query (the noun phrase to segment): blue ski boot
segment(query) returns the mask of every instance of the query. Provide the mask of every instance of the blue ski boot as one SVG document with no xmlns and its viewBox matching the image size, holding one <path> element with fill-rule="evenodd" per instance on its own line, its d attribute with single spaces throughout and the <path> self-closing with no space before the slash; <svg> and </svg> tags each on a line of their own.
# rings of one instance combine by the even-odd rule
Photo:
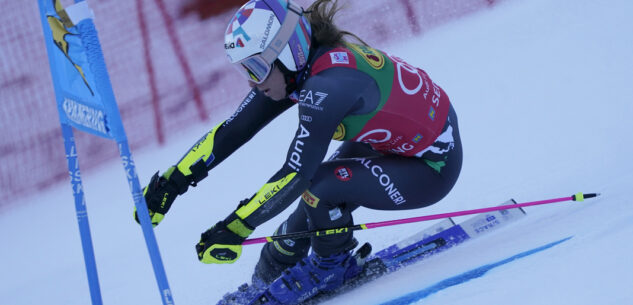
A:
<svg viewBox="0 0 633 305">
<path fill-rule="evenodd" d="M 251 285 L 245 283 L 238 287 L 237 291 L 225 294 L 221 300 L 216 305 L 244 305 L 249 303 L 253 299 L 262 294 L 268 288 L 268 284 L 258 277 L 253 275 Z"/>
<path fill-rule="evenodd" d="M 254 299 L 266 291 L 269 285 L 281 275 L 283 271 L 294 266 L 298 260 L 307 256 L 308 249 L 303 250 L 302 248 L 294 249 L 289 249 L 296 253 L 297 257 L 292 257 L 281 255 L 277 252 L 276 248 L 272 243 L 268 243 L 262 249 L 260 257 L 252 276 L 250 284 L 245 283 L 239 286 L 237 290 L 224 295 L 217 305 L 245 305 L 250 303 Z"/>
<path fill-rule="evenodd" d="M 366 258 L 371 250 L 371 245 L 365 244 L 358 253 L 352 256 L 351 251 L 347 251 L 334 255 L 326 257 L 322 257 L 313 252 L 307 257 L 303 259 L 293 267 L 288 269 L 268 287 L 268 289 L 250 304 L 285 305 L 291 305 L 298 304 L 309 299 L 322 292 L 328 292 L 336 290 L 340 287 L 347 281 L 354 278 L 362 272 L 364 259 Z M 362 250 L 362 255 L 358 254 Z"/>
</svg>

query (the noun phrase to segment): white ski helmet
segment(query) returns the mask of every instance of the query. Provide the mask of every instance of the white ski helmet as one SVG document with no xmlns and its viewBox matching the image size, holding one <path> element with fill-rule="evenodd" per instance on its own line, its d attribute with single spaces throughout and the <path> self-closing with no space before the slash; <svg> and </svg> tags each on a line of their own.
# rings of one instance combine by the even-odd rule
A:
<svg viewBox="0 0 633 305">
<path fill-rule="evenodd" d="M 309 22 L 303 14 L 303 9 L 291 0 L 250 0 L 239 9 L 228 25 L 225 35 L 225 49 L 230 62 L 245 76 L 252 82 L 261 83 L 269 76 L 274 60 L 279 59 L 286 69 L 293 72 L 299 71 L 304 68 L 307 63 L 311 42 L 311 28 Z"/>
</svg>

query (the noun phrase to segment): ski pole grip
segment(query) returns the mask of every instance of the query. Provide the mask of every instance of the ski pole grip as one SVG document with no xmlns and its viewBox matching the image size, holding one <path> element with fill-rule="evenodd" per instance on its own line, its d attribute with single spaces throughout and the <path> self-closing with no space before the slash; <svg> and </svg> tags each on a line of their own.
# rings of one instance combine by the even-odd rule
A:
<svg viewBox="0 0 633 305">
<path fill-rule="evenodd" d="M 596 197 L 600 195 L 599 193 L 590 193 L 588 194 L 578 193 L 572 196 L 573 201 L 584 201 L 584 199 L 587 199 Z"/>
</svg>

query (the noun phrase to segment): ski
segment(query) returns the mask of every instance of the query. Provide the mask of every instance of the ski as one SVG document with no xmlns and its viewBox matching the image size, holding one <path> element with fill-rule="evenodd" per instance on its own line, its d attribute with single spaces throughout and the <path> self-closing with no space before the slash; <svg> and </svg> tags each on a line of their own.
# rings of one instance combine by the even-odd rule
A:
<svg viewBox="0 0 633 305">
<path fill-rule="evenodd" d="M 381 257 L 377 255 L 371 256 L 365 263 L 363 267 L 363 271 L 356 277 L 350 280 L 336 290 L 329 292 L 323 292 L 308 300 L 301 303 L 306 305 L 317 304 L 326 301 L 353 289 L 399 269 L 403 266 L 419 261 L 436 253 L 445 249 L 449 246 L 444 238 L 433 236 L 434 239 L 418 243 L 392 254 L 388 257 Z M 268 305 L 264 302 L 252 303 L 259 305 Z"/>
<path fill-rule="evenodd" d="M 349 280 L 342 286 L 333 291 L 321 293 L 301 303 L 308 305 L 318 304 L 352 290 L 378 278 L 425 259 L 471 239 L 481 237 L 525 216 L 525 211 L 520 208 L 478 214 L 456 225 L 452 218 L 445 219 L 428 228 L 416 233 L 411 236 L 370 255 L 371 247 L 367 243 L 357 250 L 353 257 L 362 263 L 363 268 L 360 274 Z M 256 288 L 251 285 L 243 284 L 238 288 L 237 292 L 227 294 L 217 305 L 266 305 L 273 304 L 263 294 L 265 287 Z M 502 204 L 517 204 L 512 199 Z"/>
</svg>

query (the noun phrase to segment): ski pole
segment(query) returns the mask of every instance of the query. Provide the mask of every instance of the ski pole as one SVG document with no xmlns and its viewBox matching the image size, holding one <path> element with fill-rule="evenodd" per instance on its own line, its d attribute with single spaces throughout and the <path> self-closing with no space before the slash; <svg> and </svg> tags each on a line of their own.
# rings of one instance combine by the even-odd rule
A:
<svg viewBox="0 0 633 305">
<path fill-rule="evenodd" d="M 561 202 L 572 201 L 584 201 L 584 199 L 594 198 L 600 195 L 599 193 L 590 193 L 588 194 L 578 193 L 568 197 L 551 199 L 515 204 L 461 211 L 437 214 L 408 218 L 386 221 L 362 224 L 358 224 L 353 226 L 335 228 L 329 229 L 306 231 L 274 236 L 269 236 L 250 239 L 245 240 L 241 245 L 247 245 L 271 242 L 276 240 L 293 239 L 308 238 L 314 236 L 321 236 L 344 233 L 351 231 L 372 229 L 382 227 L 411 223 L 468 215 L 518 208 L 532 206 Z"/>
</svg>

